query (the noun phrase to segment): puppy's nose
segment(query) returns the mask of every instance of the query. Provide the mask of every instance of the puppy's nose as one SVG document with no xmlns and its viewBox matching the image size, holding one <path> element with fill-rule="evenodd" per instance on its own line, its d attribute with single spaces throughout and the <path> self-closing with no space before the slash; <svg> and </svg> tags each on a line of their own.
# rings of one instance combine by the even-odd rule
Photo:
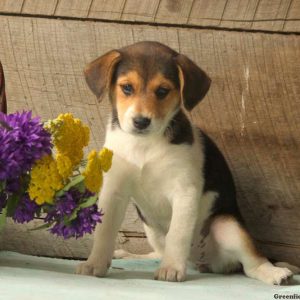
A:
<svg viewBox="0 0 300 300">
<path fill-rule="evenodd" d="M 137 117 L 133 118 L 133 121 L 134 127 L 140 130 L 146 129 L 150 124 L 151 123 L 151 119 L 144 117 Z"/>
</svg>

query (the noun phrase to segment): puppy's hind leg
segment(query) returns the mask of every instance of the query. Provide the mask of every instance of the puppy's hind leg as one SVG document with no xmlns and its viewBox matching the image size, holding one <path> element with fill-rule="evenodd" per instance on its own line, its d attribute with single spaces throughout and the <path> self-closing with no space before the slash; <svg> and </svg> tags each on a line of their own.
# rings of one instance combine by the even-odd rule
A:
<svg viewBox="0 0 300 300">
<path fill-rule="evenodd" d="M 257 279 L 269 284 L 278 285 L 288 280 L 293 275 L 292 271 L 285 267 L 277 267 L 270 263 L 267 259 L 258 253 L 251 238 L 247 232 L 233 216 L 227 216 L 217 216 L 212 222 L 210 229 L 210 234 L 218 249 L 217 253 L 223 253 L 223 255 L 234 259 L 242 264 L 245 274 L 250 277 Z M 212 270 L 217 269 L 212 260 Z M 220 263 L 219 259 L 215 260 Z M 226 269 L 224 261 L 224 268 Z"/>
</svg>

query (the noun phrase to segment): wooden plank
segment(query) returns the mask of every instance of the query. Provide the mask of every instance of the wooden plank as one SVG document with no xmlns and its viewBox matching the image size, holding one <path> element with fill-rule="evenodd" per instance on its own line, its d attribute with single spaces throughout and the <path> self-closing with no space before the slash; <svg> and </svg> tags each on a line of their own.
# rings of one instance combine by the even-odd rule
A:
<svg viewBox="0 0 300 300">
<path fill-rule="evenodd" d="M 257 245 L 259 250 L 269 258 L 275 261 L 280 262 L 286 262 L 290 261 L 290 257 L 294 257 L 295 266 L 296 265 L 300 266 L 299 265 L 300 258 L 300 254 L 299 249 L 295 251 L 295 247 L 292 246 L 294 245 L 289 245 L 277 243 L 267 242 L 258 242 Z"/>
<path fill-rule="evenodd" d="M 173 1 L 167 0 L 161 0 L 157 12 L 155 20 L 157 23 L 178 24 L 187 24 L 189 19 L 190 14 L 192 10 L 193 2 L 195 1 L 191 0 L 182 1 L 178 0 Z"/>
<path fill-rule="evenodd" d="M 256 10 L 260 0 L 229 0 L 226 5 L 226 7 L 219 27 L 233 28 L 246 29 L 251 29 Z"/>
<path fill-rule="evenodd" d="M 40 0 L 23 0 L 25 1 L 22 9 L 22 13 L 26 14 L 39 15 L 50 15 L 50 16 L 54 14 L 58 1 L 59 0 L 46 0 L 48 1 Z"/>
<path fill-rule="evenodd" d="M 190 0 L 95 0 L 51 0 L 47 1 L 39 0 L 2 0 L 0 3 L 0 12 L 5 13 L 16 13 L 36 15 L 44 15 L 64 17 L 83 18 L 90 18 L 103 20 L 132 21 L 151 23 L 202 26 L 249 30 L 272 31 L 300 32 L 300 1 L 296 0 Z"/>
<path fill-rule="evenodd" d="M 283 25 L 283 30 L 287 32 L 300 32 L 300 20 L 299 22 L 300 16 L 300 1 L 298 1 L 294 0 L 293 2 L 292 0 L 290 7 L 288 11 L 287 18 L 286 18 L 284 26 Z"/>
<path fill-rule="evenodd" d="M 195 25 L 206 26 L 219 26 L 225 9 L 227 0 L 213 0 L 209 1 L 203 0 L 195 0 L 193 5 L 193 9 L 190 15 L 189 22 L 189 24 Z"/>
<path fill-rule="evenodd" d="M 60 0 L 58 3 L 55 13 L 56 16 L 62 16 L 75 17 L 84 18 L 88 16 L 90 7 L 92 3 L 92 0 Z"/>
<path fill-rule="evenodd" d="M 91 18 L 107 19 L 112 20 L 120 20 L 124 7 L 126 0 L 94 0 L 91 5 L 89 15 L 87 15 Z"/>
<path fill-rule="evenodd" d="M 275 31 L 279 31 L 283 30 L 284 21 L 286 18 L 292 0 L 284 0 L 286 1 L 278 0 L 260 0 L 259 4 L 258 4 L 257 8 L 252 25 L 252 29 L 260 29 L 271 28 Z"/>
<path fill-rule="evenodd" d="M 158 10 L 159 6 L 160 0 L 154 0 L 150 1 L 146 0 L 127 0 L 124 7 L 121 17 L 122 20 L 131 21 L 133 21 L 154 22 L 157 10 Z"/>
<path fill-rule="evenodd" d="M 300 36 L 275 34 L 229 32 L 225 31 L 186 29 L 103 23 L 97 22 L 80 22 L 68 20 L 56 20 L 0 16 L 0 55 L 6 74 L 7 92 L 9 111 L 31 109 L 45 119 L 55 117 L 58 113 L 71 111 L 91 125 L 93 147 L 101 147 L 104 139 L 104 129 L 109 108 L 107 100 L 99 105 L 85 83 L 81 72 L 85 64 L 110 49 L 121 47 L 134 42 L 147 39 L 160 41 L 187 55 L 209 73 L 213 81 L 211 90 L 204 101 L 191 114 L 193 120 L 212 136 L 225 154 L 233 171 L 237 186 L 239 203 L 249 229 L 255 238 L 270 245 L 264 250 L 275 258 L 283 257 L 281 252 L 276 256 L 277 243 L 287 245 L 289 261 L 296 263 L 295 257 L 299 257 L 300 233 L 299 215 L 300 167 L 299 151 L 300 143 L 300 123 L 299 82 L 300 66 L 296 63 L 300 55 Z M 39 253 L 64 256 L 85 256 L 88 248 L 74 243 L 68 248 L 55 243 L 50 234 L 43 232 L 35 240 L 35 247 Z M 121 230 L 137 239 L 143 231 L 132 206 Z M 23 231 L 8 249 L 16 248 L 23 252 L 32 251 L 33 245 L 28 251 L 26 239 L 34 238 Z M 15 227 L 8 226 L 7 232 L 0 241 L 1 248 L 10 245 Z M 45 246 L 39 245 L 39 239 L 45 244 L 53 246 L 54 250 L 47 250 Z M 131 248 L 131 237 L 125 246 Z"/>
<path fill-rule="evenodd" d="M 19 13 L 21 12 L 23 3 L 26 0 L 1 0 L 0 3 L 0 12 L 7 13 Z"/>
</svg>

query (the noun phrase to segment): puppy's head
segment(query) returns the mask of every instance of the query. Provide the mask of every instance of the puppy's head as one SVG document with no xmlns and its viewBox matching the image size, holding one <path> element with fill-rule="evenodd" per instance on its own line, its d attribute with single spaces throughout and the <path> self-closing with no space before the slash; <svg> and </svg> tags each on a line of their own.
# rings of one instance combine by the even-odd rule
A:
<svg viewBox="0 0 300 300">
<path fill-rule="evenodd" d="M 156 42 L 140 42 L 117 50 L 113 50 L 100 57 L 88 65 L 85 71 L 86 80 L 90 88 L 97 97 L 101 99 L 107 90 L 110 96 L 116 120 L 123 131 L 135 134 L 147 134 L 164 132 L 167 125 L 177 111 L 179 110 L 181 102 L 187 110 L 191 110 L 204 97 L 208 90 L 211 82 L 208 76 L 198 66 L 185 56 L 174 51 L 168 47 Z"/>
</svg>

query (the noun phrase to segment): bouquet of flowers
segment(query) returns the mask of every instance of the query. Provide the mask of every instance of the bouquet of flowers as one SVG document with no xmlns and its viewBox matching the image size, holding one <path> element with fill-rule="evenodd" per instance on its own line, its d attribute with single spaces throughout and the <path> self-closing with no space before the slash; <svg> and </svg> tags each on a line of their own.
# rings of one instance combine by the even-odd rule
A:
<svg viewBox="0 0 300 300">
<path fill-rule="evenodd" d="M 44 224 L 36 229 L 47 228 L 53 234 L 67 238 L 73 237 L 78 238 L 87 233 L 92 233 L 97 223 L 102 221 L 103 212 L 96 205 L 98 194 L 102 185 L 103 171 L 106 172 L 110 169 L 112 161 L 112 152 L 104 147 L 100 152 L 94 150 L 90 152 L 87 159 L 84 159 L 83 149 L 89 144 L 89 128 L 69 113 L 60 115 L 55 119 L 42 124 L 39 118 L 33 118 L 31 112 L 14 113 L 9 115 L 0 113 L 0 227 L 5 224 L 6 217 L 10 217 L 17 223 L 23 223 L 31 221 L 36 217 L 44 219 Z"/>
</svg>

